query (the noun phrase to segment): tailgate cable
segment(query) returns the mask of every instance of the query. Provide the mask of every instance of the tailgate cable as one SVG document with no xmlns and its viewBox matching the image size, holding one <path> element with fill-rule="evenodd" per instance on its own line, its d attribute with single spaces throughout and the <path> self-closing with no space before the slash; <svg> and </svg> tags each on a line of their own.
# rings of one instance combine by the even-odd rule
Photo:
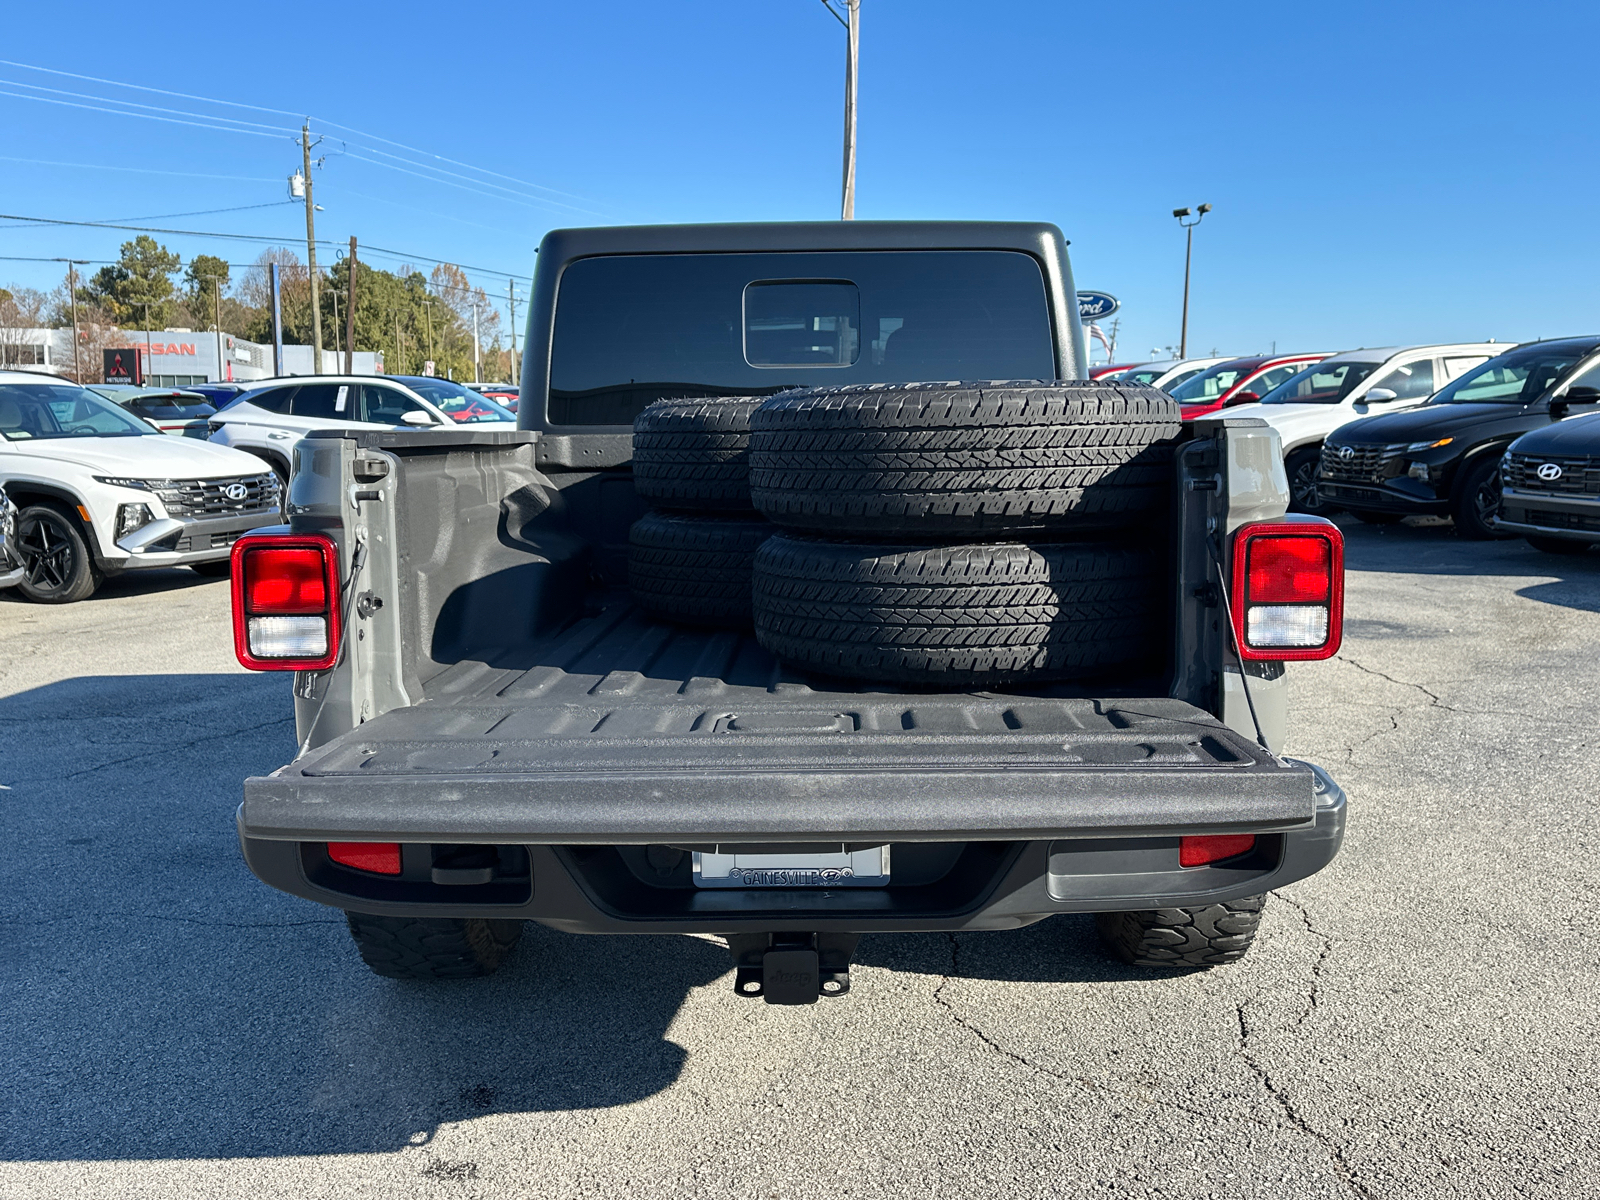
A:
<svg viewBox="0 0 1600 1200">
<path fill-rule="evenodd" d="M 352 554 L 349 575 L 341 585 L 343 600 L 338 651 L 334 667 L 323 671 L 304 673 L 304 683 L 297 682 L 295 690 L 297 695 L 309 699 L 317 675 L 328 675 L 330 685 L 325 691 L 308 725 L 306 738 L 297 751 L 296 760 L 307 753 L 323 710 L 331 694 L 331 676 L 343 660 L 348 639 L 351 611 L 354 600 L 354 586 L 364 566 L 366 555 L 366 540 L 358 538 Z"/>
<path fill-rule="evenodd" d="M 1229 640 L 1238 663 L 1242 689 L 1256 734 L 1258 744 L 1276 757 L 1267 742 L 1254 705 L 1248 682 L 1248 672 L 1240 649 L 1238 633 L 1233 621 L 1233 611 L 1222 564 L 1219 557 L 1213 553 L 1213 562 L 1217 568 L 1218 584 L 1224 609 L 1223 619 L 1229 631 Z"/>
</svg>

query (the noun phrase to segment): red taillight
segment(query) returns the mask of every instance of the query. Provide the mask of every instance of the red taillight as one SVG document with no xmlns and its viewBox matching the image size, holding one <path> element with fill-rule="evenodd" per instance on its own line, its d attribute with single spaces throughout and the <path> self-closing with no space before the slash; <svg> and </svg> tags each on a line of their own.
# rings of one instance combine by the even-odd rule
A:
<svg viewBox="0 0 1600 1200">
<path fill-rule="evenodd" d="M 397 875 L 401 873 L 401 848 L 399 843 L 327 843 L 327 850 L 330 860 L 346 867 L 378 874 Z"/>
<path fill-rule="evenodd" d="M 264 536 L 240 538 L 232 550 L 232 598 L 236 655 L 243 666 L 257 670 L 322 670 L 332 667 L 338 660 L 340 633 L 338 552 L 331 540 L 321 535 Z"/>
<path fill-rule="evenodd" d="M 1280 521 L 1246 525 L 1235 534 L 1231 586 L 1232 616 L 1240 658 L 1253 661 L 1321 660 L 1334 656 L 1342 639 L 1343 571 L 1343 543 L 1340 529 L 1323 518 L 1291 514 Z"/>
<path fill-rule="evenodd" d="M 248 567 L 244 589 L 246 611 L 253 614 L 296 615 L 320 613 L 327 608 L 327 592 L 323 556 L 318 549 L 262 546 L 247 551 Z"/>
<path fill-rule="evenodd" d="M 1181 868 L 1196 867 L 1236 857 L 1253 850 L 1256 840 L 1255 835 L 1202 835 L 1180 837 L 1179 855 Z"/>
</svg>

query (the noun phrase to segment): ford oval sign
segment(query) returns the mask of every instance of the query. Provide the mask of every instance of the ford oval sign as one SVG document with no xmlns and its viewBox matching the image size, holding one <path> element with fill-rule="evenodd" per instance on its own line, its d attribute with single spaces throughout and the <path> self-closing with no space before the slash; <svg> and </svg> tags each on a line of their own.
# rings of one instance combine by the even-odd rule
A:
<svg viewBox="0 0 1600 1200">
<path fill-rule="evenodd" d="M 1080 319 L 1085 322 L 1090 322 L 1102 320 L 1117 312 L 1120 306 L 1118 300 L 1110 294 L 1096 291 L 1077 291 Z"/>
</svg>

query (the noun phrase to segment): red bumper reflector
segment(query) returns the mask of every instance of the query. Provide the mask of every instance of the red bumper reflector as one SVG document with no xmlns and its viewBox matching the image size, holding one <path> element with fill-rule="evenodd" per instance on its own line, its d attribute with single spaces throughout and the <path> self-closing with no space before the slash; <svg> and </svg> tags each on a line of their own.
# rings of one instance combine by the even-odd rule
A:
<svg viewBox="0 0 1600 1200">
<path fill-rule="evenodd" d="M 1256 835 L 1203 835 L 1180 837 L 1180 866 L 1187 868 L 1205 865 L 1239 856 L 1253 849 L 1256 841 Z"/>
<path fill-rule="evenodd" d="M 399 875 L 401 871 L 401 848 L 399 843 L 327 843 L 328 856 L 333 862 L 355 869 L 383 875 Z"/>
</svg>

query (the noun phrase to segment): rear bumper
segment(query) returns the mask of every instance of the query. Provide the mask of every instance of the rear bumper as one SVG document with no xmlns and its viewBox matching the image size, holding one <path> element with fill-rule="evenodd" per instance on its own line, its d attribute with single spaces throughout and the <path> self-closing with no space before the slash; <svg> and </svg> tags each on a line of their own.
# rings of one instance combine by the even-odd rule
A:
<svg viewBox="0 0 1600 1200">
<path fill-rule="evenodd" d="M 409 880 L 385 879 L 331 865 L 318 842 L 255 836 L 247 821 L 248 803 L 239 810 L 239 831 L 245 859 L 257 876 L 274 887 L 334 907 L 371 913 L 526 919 L 578 933 L 807 931 L 818 932 L 882 932 L 1016 928 L 1061 913 L 1195 906 L 1261 893 L 1304 878 L 1332 862 L 1343 840 L 1346 795 L 1323 770 L 1306 763 L 1293 763 L 1296 775 L 1311 782 L 1312 803 L 1305 819 L 1259 824 L 1256 850 L 1238 859 L 1195 869 L 1178 866 L 1178 836 L 1218 829 L 1170 798 L 1167 818 L 1135 828 L 1087 828 L 1047 838 L 897 842 L 893 860 L 916 865 L 885 889 L 696 889 L 688 879 L 684 837 L 670 838 L 655 846 L 526 844 L 501 855 L 516 867 L 470 886 L 436 884 L 424 869 Z M 437 837 L 405 839 L 450 844 L 466 839 L 442 833 Z M 416 847 L 424 864 L 430 847 Z"/>
<path fill-rule="evenodd" d="M 1600 497 L 1562 496 L 1505 489 L 1503 494 L 1501 508 L 1494 525 L 1500 530 L 1525 536 L 1532 535 L 1586 542 L 1600 542 Z"/>
</svg>

